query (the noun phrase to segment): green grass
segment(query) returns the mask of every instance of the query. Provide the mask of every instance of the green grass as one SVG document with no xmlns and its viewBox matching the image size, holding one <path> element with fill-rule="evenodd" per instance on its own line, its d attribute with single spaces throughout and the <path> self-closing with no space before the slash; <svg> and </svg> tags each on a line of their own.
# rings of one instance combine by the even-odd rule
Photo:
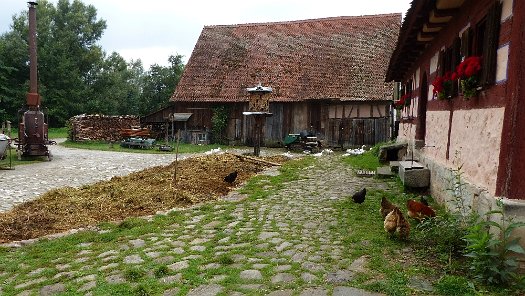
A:
<svg viewBox="0 0 525 296">
<path fill-rule="evenodd" d="M 379 167 L 381 166 L 381 165 L 378 158 L 376 153 L 375 152 L 375 148 L 371 150 L 366 152 L 360 155 L 354 155 L 348 156 L 344 158 L 344 162 L 356 168 L 356 169 L 360 169 L 374 171 Z"/>
<path fill-rule="evenodd" d="M 24 165 L 42 162 L 43 161 L 48 161 L 48 157 L 27 157 L 22 160 L 18 160 L 17 154 L 16 152 L 16 148 L 11 148 L 10 150 L 8 149 L 7 153 L 7 157 L 3 160 L 0 161 L 0 169 L 8 169 L 11 167 L 15 168 L 14 167 L 18 165 Z"/>
<path fill-rule="evenodd" d="M 238 255 L 247 258 L 259 258 L 257 253 L 276 250 L 271 244 L 265 250 L 255 246 L 261 243 L 258 234 L 266 227 L 264 219 L 257 221 L 253 217 L 267 217 L 270 209 L 258 207 L 258 199 L 268 198 L 294 180 L 300 180 L 306 168 L 321 165 L 323 160 L 311 157 L 305 157 L 284 164 L 280 169 L 281 174 L 277 176 L 260 176 L 250 179 L 242 191 L 250 197 L 238 202 L 220 201 L 202 205 L 186 210 L 174 211 L 167 215 L 158 215 L 150 219 L 130 218 L 118 223 L 103 223 L 99 226 L 105 233 L 91 231 L 78 233 L 54 240 L 46 240 L 17 249 L 0 248 L 0 282 L 10 279 L 3 289 L 5 295 L 15 295 L 20 292 L 13 287 L 28 280 L 27 271 L 44 267 L 43 274 L 51 279 L 56 272 L 53 265 L 67 263 L 84 275 L 98 274 L 97 287 L 92 290 L 93 295 L 158 295 L 166 288 L 179 287 L 181 296 L 193 288 L 209 282 L 214 276 L 225 275 L 218 283 L 224 287 L 223 296 L 237 290 L 253 296 L 255 291 L 242 288 L 245 283 L 239 276 L 240 271 L 253 268 L 253 262 L 237 260 Z M 404 205 L 407 199 L 417 197 L 411 194 L 403 194 L 403 187 L 391 179 L 384 190 L 369 188 L 365 204 L 354 204 L 349 196 L 331 203 L 337 222 L 322 231 L 333 233 L 335 237 L 341 237 L 344 248 L 340 259 L 322 258 L 320 262 L 345 268 L 354 260 L 362 256 L 368 256 L 367 270 L 362 273 L 356 273 L 350 283 L 340 284 L 392 295 L 519 295 L 520 291 L 475 285 L 476 291 L 471 287 L 471 280 L 465 272 L 465 266 L 455 258 L 451 259 L 463 268 L 450 269 L 445 267 L 449 258 L 444 249 L 432 248 L 431 243 L 418 233 L 420 231 L 413 220 L 409 241 L 404 241 L 386 236 L 378 207 L 381 197 L 385 196 L 398 205 L 406 212 Z M 141 253 L 146 251 L 134 249 L 123 250 L 122 246 L 130 239 L 156 237 L 159 242 L 167 235 L 170 240 L 176 241 L 183 235 L 198 235 L 210 231 L 217 231 L 215 238 L 202 244 L 207 250 L 198 253 L 201 257 L 189 260 L 189 267 L 182 271 L 174 271 L 168 266 L 173 262 L 177 262 L 192 252 L 187 250 L 182 254 L 170 253 L 174 257 L 172 262 L 157 262 Z M 284 262 L 262 257 L 256 262 L 269 265 L 261 269 L 264 279 L 252 283 L 264 285 L 266 292 L 280 289 L 301 290 L 308 286 L 319 286 L 331 290 L 334 286 L 324 281 L 325 271 L 311 271 L 318 279 L 310 284 L 300 281 L 276 284 L 270 280 L 275 274 L 275 267 Z M 96 254 L 117 249 L 122 250 L 114 262 L 122 262 L 124 256 L 140 253 L 146 261 L 139 266 L 120 265 L 120 273 L 131 283 L 107 285 L 103 279 L 110 271 L 102 272 L 98 270 L 104 263 Z M 233 221 L 239 208 L 252 214 L 241 216 L 239 224 L 229 231 L 237 231 L 248 226 L 254 229 L 241 234 L 233 234 L 222 231 L 226 225 Z M 426 278 L 434 284 L 434 292 L 423 292 L 410 288 L 411 278 Z M 89 263 L 76 262 L 81 243 L 91 243 L 92 259 Z M 215 254 L 218 240 L 230 236 L 229 244 L 248 243 L 248 246 L 225 250 L 220 254 Z M 182 283 L 159 284 L 159 278 L 181 274 Z M 289 261 L 290 270 L 284 272 L 300 276 L 304 271 L 300 263 Z M 63 295 L 77 295 L 72 292 L 78 290 L 83 283 L 63 280 L 69 290 Z M 202 216 L 189 233 L 184 225 L 197 216 Z M 285 241 L 291 242 L 301 238 L 283 233 L 280 237 Z M 219 221 L 220 225 L 213 229 L 203 227 L 212 220 Z M 204 270 L 200 268 L 210 263 L 219 263 L 221 267 Z M 316 251 L 324 244 L 317 241 L 307 243 Z M 280 228 L 271 220 L 275 232 Z M 322 196 L 324 192 L 320 192 L 310 194 Z M 279 258 L 286 261 L 286 256 Z M 51 284 L 47 282 L 38 285 Z"/>
<path fill-rule="evenodd" d="M 68 136 L 68 129 L 67 127 L 63 127 L 61 128 L 49 128 L 48 131 L 48 138 L 50 139 L 67 138 Z"/>
<path fill-rule="evenodd" d="M 154 147 L 151 149 L 141 149 L 125 148 L 120 146 L 120 143 L 110 143 L 98 141 L 74 142 L 68 140 L 60 144 L 69 148 L 74 148 L 90 150 L 112 151 L 117 152 L 147 153 L 152 154 L 172 154 L 176 153 L 176 143 L 171 142 L 169 143 L 174 149 L 170 152 L 160 151 Z M 212 144 L 208 145 L 196 145 L 192 144 L 180 143 L 178 148 L 179 153 L 199 153 L 209 151 L 212 149 L 215 149 L 219 147 L 223 149 L 229 148 L 229 146 Z M 158 145 L 165 142 L 157 142 Z"/>
<path fill-rule="evenodd" d="M 415 295 L 407 285 L 411 277 L 420 277 L 432 279 L 434 291 L 429 293 L 433 295 L 521 295 L 521 291 L 518 283 L 514 286 L 504 288 L 493 286 L 486 286 L 469 278 L 468 261 L 463 255 L 464 243 L 461 238 L 464 234 L 457 223 L 445 209 L 427 196 L 431 204 L 437 211 L 437 217 L 420 223 L 410 218 L 411 227 L 409 240 L 405 242 L 395 238 L 388 238 L 383 229 L 382 217 L 377 213 L 382 195 L 386 197 L 392 202 L 400 207 L 402 212 L 406 214 L 406 200 L 411 199 L 419 199 L 420 194 L 411 192 L 404 188 L 398 177 L 390 181 L 390 190 L 384 190 L 372 189 L 367 191 L 367 202 L 360 204 L 353 203 L 349 196 L 346 201 L 336 204 L 339 211 L 340 230 L 351 229 L 345 239 L 352 255 L 357 257 L 366 254 L 372 258 L 370 264 L 372 272 L 361 279 L 356 280 L 356 286 L 390 295 Z M 377 150 L 373 149 L 361 155 L 345 157 L 342 161 L 358 169 L 375 170 L 380 164 L 377 157 Z M 363 247 L 360 243 L 364 241 L 373 242 Z M 409 255 L 405 255 L 402 250 L 411 250 Z M 425 292 L 418 292 L 418 295 L 425 295 Z M 403 261 L 403 265 L 399 265 L 399 261 Z"/>
<path fill-rule="evenodd" d="M 9 169 L 10 167 L 14 167 L 19 165 L 23 165 L 37 163 L 44 161 L 48 161 L 48 157 L 26 157 L 22 160 L 18 160 L 17 154 L 16 152 L 16 148 L 13 141 L 11 151 L 8 150 L 6 159 L 0 161 L 0 169 Z M 63 138 L 67 138 L 67 127 L 61 128 L 50 128 L 48 132 L 48 136 L 50 140 L 55 139 Z M 11 131 L 11 138 L 18 138 L 18 129 L 14 127 Z"/>
</svg>

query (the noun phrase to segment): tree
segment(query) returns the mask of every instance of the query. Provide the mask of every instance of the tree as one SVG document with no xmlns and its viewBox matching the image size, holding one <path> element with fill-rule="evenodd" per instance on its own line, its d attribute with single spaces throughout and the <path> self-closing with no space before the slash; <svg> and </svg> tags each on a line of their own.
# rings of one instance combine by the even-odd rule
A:
<svg viewBox="0 0 525 296">
<path fill-rule="evenodd" d="M 109 115 L 125 114 L 144 115 L 166 106 L 180 78 L 183 69 L 182 56 L 177 54 L 169 57 L 170 66 L 152 65 L 149 71 L 145 72 L 141 60 L 128 62 L 116 52 L 107 55 L 97 43 L 100 39 L 106 27 L 105 21 L 98 19 L 95 7 L 83 4 L 80 0 L 58 0 L 56 6 L 45 0 L 40 0 L 37 8 L 37 36 L 39 93 L 42 98 L 42 105 L 47 111 L 51 126 L 63 126 L 70 117 L 83 113 L 97 113 Z M 25 100 L 29 87 L 29 58 L 27 38 L 28 32 L 27 10 L 13 17 L 13 23 L 10 31 L 0 36 L 0 119 L 16 120 L 18 110 L 25 106 Z"/>
<path fill-rule="evenodd" d="M 12 32 L 0 35 L 0 122 L 8 121 L 16 122 L 17 115 L 17 111 L 21 108 L 24 101 L 28 85 L 26 81 L 29 75 L 29 71 L 25 57 L 21 58 L 24 42 L 23 38 Z M 28 52 L 24 52 L 26 56 Z"/>
<path fill-rule="evenodd" d="M 124 58 L 114 51 L 110 56 L 105 58 L 102 64 L 96 70 L 97 75 L 90 86 L 89 97 L 84 113 L 102 113 L 108 115 L 116 115 L 121 114 L 138 115 L 138 103 L 140 92 L 140 85 L 143 74 L 142 64 L 140 60 L 127 64 Z"/>
<path fill-rule="evenodd" d="M 59 0 L 55 7 L 47 1 L 41 0 L 37 8 L 37 30 L 39 89 L 43 106 L 48 107 L 51 124 L 62 126 L 68 118 L 81 112 L 84 108 L 90 80 L 98 64 L 103 62 L 103 51 L 96 43 L 101 37 L 106 26 L 105 20 L 97 20 L 96 9 L 91 5 L 85 5 L 80 0 L 75 0 L 71 3 L 67 0 Z M 25 12 L 13 17 L 12 31 L 4 34 L 0 40 L 1 46 L 5 50 L 0 50 L 0 59 L 11 62 L 6 66 L 16 68 L 17 76 L 10 76 L 11 84 L 18 87 L 26 85 L 29 76 L 27 67 L 29 58 L 27 40 L 28 30 L 27 13 Z M 25 100 L 25 95 L 16 99 L 20 108 Z M 19 93 L 25 91 L 19 89 Z"/>
<path fill-rule="evenodd" d="M 173 93 L 179 81 L 183 71 L 184 65 L 182 61 L 183 56 L 178 54 L 176 55 L 171 55 L 168 59 L 170 64 L 168 67 L 164 67 L 157 64 L 152 65 L 149 71 L 146 72 L 144 77 L 142 93 L 140 105 L 140 114 L 143 115 L 156 111 L 168 105 L 169 99 Z"/>
</svg>

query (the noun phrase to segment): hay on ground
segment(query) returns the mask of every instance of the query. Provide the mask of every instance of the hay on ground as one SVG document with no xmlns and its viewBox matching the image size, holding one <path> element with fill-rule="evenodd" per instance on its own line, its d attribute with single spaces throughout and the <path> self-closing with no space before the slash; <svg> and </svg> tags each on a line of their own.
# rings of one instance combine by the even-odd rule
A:
<svg viewBox="0 0 525 296">
<path fill-rule="evenodd" d="M 175 186 L 173 181 L 175 162 L 167 166 L 159 166 L 151 168 L 122 177 L 114 177 L 109 180 L 78 188 L 66 187 L 49 191 L 33 201 L 26 202 L 17 206 L 10 211 L 0 214 L 0 243 L 5 242 L 35 238 L 72 229 L 90 226 L 105 221 L 119 221 L 128 217 L 149 215 L 177 207 L 184 207 L 197 203 L 215 200 L 233 190 L 232 185 L 224 181 L 224 177 L 230 172 L 237 171 L 238 175 L 233 187 L 243 182 L 271 165 L 236 156 L 232 154 L 218 154 L 185 159 L 178 162 L 177 169 L 177 180 Z M 274 156 L 266 159 L 272 162 L 283 163 L 288 159 L 283 156 Z"/>
</svg>

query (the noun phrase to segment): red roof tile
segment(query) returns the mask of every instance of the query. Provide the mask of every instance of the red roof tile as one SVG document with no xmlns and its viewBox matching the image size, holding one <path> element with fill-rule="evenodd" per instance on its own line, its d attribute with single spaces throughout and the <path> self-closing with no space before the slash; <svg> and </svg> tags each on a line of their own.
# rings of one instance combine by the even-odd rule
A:
<svg viewBox="0 0 525 296">
<path fill-rule="evenodd" d="M 401 23 L 401 14 L 327 18 L 298 21 L 204 27 L 173 96 L 171 101 L 203 101 L 230 102 L 247 101 L 248 95 L 245 89 L 257 85 L 260 81 L 263 86 L 272 86 L 272 101 L 297 101 L 317 99 L 364 100 L 390 99 L 392 92 L 392 83 L 385 83 L 385 74 L 389 60 L 396 43 Z"/>
</svg>

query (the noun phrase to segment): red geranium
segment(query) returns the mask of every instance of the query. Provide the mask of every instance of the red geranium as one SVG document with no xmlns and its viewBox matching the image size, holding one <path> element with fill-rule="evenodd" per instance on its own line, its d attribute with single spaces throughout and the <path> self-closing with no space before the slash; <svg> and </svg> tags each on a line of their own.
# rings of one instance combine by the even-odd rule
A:
<svg viewBox="0 0 525 296">
<path fill-rule="evenodd" d="M 395 107 L 399 109 L 405 106 L 409 106 L 410 104 L 411 96 L 408 92 L 407 94 L 403 95 L 399 100 L 394 103 Z"/>
<path fill-rule="evenodd" d="M 432 83 L 433 87 L 433 93 L 439 98 L 437 99 L 442 99 L 449 98 L 451 94 L 453 82 L 454 80 L 458 79 L 458 77 L 457 73 L 448 71 L 442 76 L 437 76 Z"/>
<path fill-rule="evenodd" d="M 462 79 L 471 77 L 479 73 L 481 69 L 481 57 L 473 56 L 467 58 L 458 65 L 456 69 L 457 75 Z"/>
<path fill-rule="evenodd" d="M 476 95 L 478 91 L 479 83 L 477 77 L 481 70 L 481 57 L 476 56 L 472 56 L 467 58 L 463 61 L 457 66 L 456 71 L 459 77 L 460 81 L 460 88 L 463 95 L 464 99 L 468 99 Z"/>
<path fill-rule="evenodd" d="M 444 77 L 440 76 L 437 76 L 432 83 L 433 87 L 433 93 L 436 94 L 437 94 L 443 91 L 443 87 Z"/>
</svg>

